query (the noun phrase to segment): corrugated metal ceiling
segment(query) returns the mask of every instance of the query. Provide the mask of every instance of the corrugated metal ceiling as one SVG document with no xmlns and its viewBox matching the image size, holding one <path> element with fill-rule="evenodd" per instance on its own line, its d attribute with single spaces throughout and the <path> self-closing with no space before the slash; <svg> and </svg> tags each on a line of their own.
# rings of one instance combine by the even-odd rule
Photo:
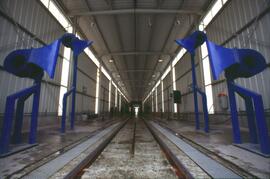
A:
<svg viewBox="0 0 270 179">
<path fill-rule="evenodd" d="M 157 80 L 164 70 L 171 58 L 173 58 L 177 50 L 177 46 L 174 42 L 175 39 L 184 37 L 205 11 L 213 0 L 57 0 L 58 4 L 71 16 L 75 19 L 79 27 L 88 38 L 94 41 L 93 47 L 95 51 L 112 75 L 126 89 L 131 100 L 141 100 L 150 88 L 150 83 L 152 84 Z M 162 63 L 157 62 L 159 58 L 163 59 Z M 113 58 L 113 63 L 108 61 Z"/>
</svg>

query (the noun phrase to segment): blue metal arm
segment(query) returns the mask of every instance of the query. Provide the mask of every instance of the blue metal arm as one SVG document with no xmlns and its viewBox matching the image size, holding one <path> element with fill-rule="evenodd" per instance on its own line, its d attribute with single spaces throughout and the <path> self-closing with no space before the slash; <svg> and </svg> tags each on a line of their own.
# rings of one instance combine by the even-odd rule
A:
<svg viewBox="0 0 270 179">
<path fill-rule="evenodd" d="M 73 50 L 73 72 L 72 87 L 70 91 L 69 91 L 67 95 L 65 94 L 63 99 L 63 108 L 62 117 L 61 132 L 64 133 L 65 131 L 66 112 L 66 99 L 68 95 L 72 93 L 71 113 L 70 127 L 73 131 L 74 127 L 75 113 L 76 93 L 77 77 L 77 73 L 78 57 L 81 52 L 87 47 L 93 43 L 88 41 L 83 41 L 76 38 L 77 39 L 74 39 L 70 45 Z M 66 95 L 66 98 L 65 96 Z"/>
<path fill-rule="evenodd" d="M 194 60 L 195 54 L 191 54 L 191 58 L 192 74 L 192 79 L 193 83 L 192 84 L 193 90 L 194 102 L 195 116 L 196 128 L 197 130 L 200 129 L 199 117 L 198 104 L 198 100 L 197 93 L 199 93 L 201 95 L 202 99 L 203 110 L 204 116 L 204 130 L 205 132 L 209 132 L 209 119 L 208 114 L 207 101 L 206 94 L 197 87 L 197 81 L 196 77 L 195 64 Z"/>
<path fill-rule="evenodd" d="M 61 133 L 65 133 L 66 119 L 66 110 L 67 102 L 67 98 L 71 93 L 72 95 L 74 90 L 75 92 L 75 88 L 71 88 L 69 91 L 64 94 L 63 99 L 62 113 L 61 128 Z"/>
<path fill-rule="evenodd" d="M 209 132 L 209 120 L 208 111 L 207 104 L 207 100 L 205 92 L 204 93 L 201 89 L 197 88 L 196 87 L 197 92 L 201 95 L 202 99 L 203 110 L 204 114 L 204 130 L 205 132 Z"/>
<path fill-rule="evenodd" d="M 40 81 L 35 81 L 35 84 L 31 87 L 22 90 L 7 97 L 3 124 L 2 131 L 2 133 L 0 143 L 0 152 L 1 154 L 9 152 L 10 136 L 12 128 L 13 115 L 15 107 L 15 104 L 17 99 L 21 99 L 21 103 L 24 102 L 24 98 L 28 98 L 30 94 L 31 95 L 34 94 L 33 104 L 31 120 L 31 124 L 29 138 L 29 143 L 32 144 L 36 142 L 36 130 L 35 126 L 37 125 L 37 120 L 39 103 L 40 89 Z M 17 110 L 23 111 L 23 107 L 22 104 L 19 104 L 19 108 L 21 108 Z M 21 124 L 17 124 L 17 128 L 21 128 Z"/>
<path fill-rule="evenodd" d="M 32 94 L 33 93 L 29 93 L 29 94 L 19 98 L 17 102 L 16 110 L 16 114 L 14 130 L 13 135 L 13 142 L 16 144 L 21 143 L 21 135 L 23 123 L 23 118 L 24 106 L 25 102 Z"/>
<path fill-rule="evenodd" d="M 246 103 L 248 119 L 248 123 L 250 132 L 250 136 L 251 142 L 256 143 L 257 143 L 257 131 L 258 133 L 258 137 L 261 149 L 261 152 L 265 154 L 270 154 L 270 143 L 269 139 L 267 126 L 264 113 L 263 103 L 262 96 L 259 94 L 247 89 L 240 86 L 236 84 L 232 81 L 228 81 L 227 83 L 230 96 L 230 103 L 233 104 L 231 109 L 232 111 L 232 120 L 234 136 L 235 143 L 241 143 L 240 132 L 240 130 L 238 122 L 238 117 L 236 109 L 235 94 L 231 94 L 235 92 L 237 93 L 242 97 L 243 97 Z M 255 110 L 256 126 L 254 121 L 253 107 L 253 105 Z M 253 99 L 253 103 L 252 105 L 252 101 Z"/>
<path fill-rule="evenodd" d="M 204 32 L 198 31 L 196 31 L 189 36 L 183 39 L 177 40 L 176 39 L 176 43 L 183 47 L 190 53 L 191 57 L 192 77 L 192 85 L 194 101 L 195 120 L 196 124 L 196 129 L 199 130 L 200 128 L 199 116 L 198 105 L 198 100 L 197 93 L 201 94 L 203 106 L 204 120 L 204 130 L 205 132 L 209 132 L 209 121 L 207 105 L 207 99 L 205 93 L 202 91 L 197 87 L 197 83 L 195 67 L 195 52 L 196 48 L 203 44 L 207 39 L 206 35 Z"/>
</svg>

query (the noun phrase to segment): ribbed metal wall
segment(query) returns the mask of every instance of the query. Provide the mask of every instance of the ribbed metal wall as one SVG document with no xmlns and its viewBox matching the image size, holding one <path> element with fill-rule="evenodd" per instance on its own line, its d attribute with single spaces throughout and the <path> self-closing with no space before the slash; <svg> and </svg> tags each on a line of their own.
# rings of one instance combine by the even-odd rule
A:
<svg viewBox="0 0 270 179">
<path fill-rule="evenodd" d="M 103 73 L 100 73 L 100 89 L 99 93 L 100 101 L 100 110 L 101 114 L 103 112 L 108 112 L 108 106 L 109 94 L 108 96 L 109 92 L 109 82 L 110 82 L 107 78 Z"/>
<path fill-rule="evenodd" d="M 147 112 L 152 112 L 152 99 L 151 94 L 147 99 L 144 104 L 144 111 Z"/>
<path fill-rule="evenodd" d="M 164 101 L 164 112 L 172 112 L 172 104 L 170 96 L 170 93 L 172 93 L 172 83 L 171 70 L 163 80 L 163 85 Z"/>
<path fill-rule="evenodd" d="M 207 34 L 209 39 L 215 43 L 224 45 L 225 47 L 234 48 L 249 48 L 257 50 L 262 53 L 268 64 L 270 61 L 270 35 L 269 31 L 270 27 L 270 14 L 268 9 L 262 17 L 257 16 L 265 10 L 265 9 L 269 7 L 269 0 L 231 0 L 221 12 L 206 29 Z M 236 83 L 242 86 L 262 94 L 264 102 L 264 108 L 268 110 L 270 109 L 270 97 L 269 93 L 270 89 L 270 82 L 269 78 L 270 74 L 270 68 L 268 67 L 265 71 L 251 78 L 245 79 L 246 78 L 237 79 Z M 218 93 L 228 91 L 224 80 L 223 82 L 219 83 L 213 85 L 213 92 L 215 111 L 220 111 L 217 97 Z M 238 110 L 244 110 L 245 106 L 243 100 L 238 97 L 237 96 Z M 250 21 L 255 18 L 255 21 L 251 24 Z M 223 75 L 220 79 L 224 79 Z M 251 25 L 247 25 L 250 23 Z"/>
<path fill-rule="evenodd" d="M 79 113 L 85 112 L 86 113 L 91 113 L 93 114 L 95 110 L 95 103 L 96 87 L 96 83 L 97 67 L 89 58 L 85 53 L 83 53 L 79 56 L 78 61 L 78 68 L 77 75 L 78 73 L 77 79 L 78 77 L 77 84 L 77 89 L 76 108 L 76 112 Z"/>
</svg>

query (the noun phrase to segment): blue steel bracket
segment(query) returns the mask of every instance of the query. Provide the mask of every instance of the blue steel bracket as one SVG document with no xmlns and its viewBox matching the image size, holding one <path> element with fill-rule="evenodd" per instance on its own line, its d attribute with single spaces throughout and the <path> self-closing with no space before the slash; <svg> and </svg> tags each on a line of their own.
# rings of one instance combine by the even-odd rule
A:
<svg viewBox="0 0 270 179">
<path fill-rule="evenodd" d="M 69 45 L 70 47 L 73 51 L 73 75 L 72 86 L 71 90 L 67 92 L 64 96 L 63 101 L 62 117 L 61 128 L 61 133 L 64 133 L 65 131 L 66 112 L 67 98 L 68 95 L 72 94 L 71 112 L 70 125 L 71 130 L 75 129 L 74 128 L 75 112 L 76 90 L 77 78 L 77 71 L 78 57 L 81 52 L 84 52 L 82 51 L 93 43 L 91 41 L 87 41 L 81 40 L 75 37 L 68 40 Z"/>
<path fill-rule="evenodd" d="M 25 100 L 31 95 L 34 94 L 33 101 L 30 130 L 29 135 L 29 144 L 33 144 L 36 143 L 36 139 L 38 120 L 38 113 L 40 93 L 41 81 L 45 70 L 51 79 L 54 77 L 55 69 L 58 57 L 58 55 L 61 43 L 65 46 L 71 48 L 76 55 L 82 52 L 85 47 L 89 46 L 93 42 L 79 40 L 74 34 L 65 34 L 61 37 L 50 44 L 39 48 L 24 49 L 12 51 L 4 60 L 4 69 L 8 72 L 20 77 L 34 79 L 34 84 L 32 87 L 22 90 L 7 97 L 4 118 L 2 128 L 2 132 L 0 140 L 0 154 L 4 154 L 9 152 L 9 145 L 12 139 L 16 143 L 21 143 L 21 133 L 23 122 L 23 113 Z M 13 115 L 15 108 L 15 104 L 17 100 L 16 118 L 13 136 L 11 137 Z"/>
<path fill-rule="evenodd" d="M 33 145 L 36 141 L 36 131 L 37 119 L 39 103 L 40 89 L 40 81 L 35 81 L 35 84 L 31 87 L 25 89 L 11 95 L 7 97 L 5 111 L 1 137 L 0 144 L 0 154 L 3 154 L 9 152 L 10 137 L 12 128 L 13 115 L 15 107 L 16 100 L 18 99 L 17 113 L 16 116 L 17 116 L 16 120 L 15 129 L 19 131 L 14 131 L 14 135 L 19 138 L 16 138 L 17 142 L 20 142 L 21 136 L 22 120 L 23 106 L 24 102 L 29 96 L 33 94 L 34 96 L 33 103 L 33 107 L 31 119 L 31 124 L 29 138 L 29 143 Z"/>
<path fill-rule="evenodd" d="M 237 85 L 234 83 L 234 79 L 241 78 L 247 78 L 255 75 L 263 71 L 267 66 L 264 57 L 258 52 L 254 50 L 250 49 L 233 49 L 227 48 L 217 45 L 211 41 L 207 41 L 207 45 L 209 56 L 211 68 L 214 80 L 218 79 L 219 75 L 225 70 L 225 76 L 227 80 L 227 84 L 230 103 L 230 107 L 232 123 L 233 133 L 233 139 L 234 143 L 238 144 L 242 143 L 239 124 L 237 108 L 236 104 L 235 93 L 239 94 L 245 101 L 248 122 L 250 142 L 255 144 L 259 142 L 260 145 L 260 149 L 263 154 L 270 154 L 270 144 L 267 126 L 264 113 L 263 101 L 261 95 Z"/>
<path fill-rule="evenodd" d="M 261 95 L 249 90 L 237 85 L 234 82 L 230 81 L 227 84 L 231 87 L 229 88 L 231 92 L 232 93 L 238 93 L 245 100 L 247 113 L 248 123 L 249 128 L 250 142 L 253 143 L 257 143 L 257 132 L 261 151 L 264 154 L 270 154 L 270 143 L 267 126 L 264 113 L 263 102 L 262 97 Z M 239 135 L 238 138 L 240 138 L 240 130 L 238 122 L 238 116 L 233 113 L 232 119 L 232 123 L 237 123 L 232 126 L 235 128 L 233 131 L 239 131 L 234 136 Z M 255 117 L 254 115 L 253 111 L 254 113 L 255 111 Z M 241 143 L 241 139 L 239 142 Z M 253 109 L 254 106 L 254 111 Z M 253 119 L 255 118 L 256 120 Z"/>
<path fill-rule="evenodd" d="M 204 32 L 198 31 L 196 31 L 189 36 L 183 39 L 177 40 L 176 39 L 176 43 L 184 48 L 190 53 L 191 57 L 192 77 L 192 86 L 193 90 L 194 104 L 196 129 L 199 130 L 200 128 L 199 116 L 198 105 L 198 100 L 197 93 L 199 93 L 201 95 L 202 99 L 203 110 L 204 116 L 204 131 L 208 133 L 209 131 L 209 118 L 208 114 L 207 101 L 206 94 L 197 87 L 197 83 L 195 65 L 195 52 L 196 48 L 203 44 L 207 39 L 206 35 Z"/>
<path fill-rule="evenodd" d="M 197 92 L 201 95 L 202 99 L 202 102 L 204 114 L 204 131 L 208 133 L 209 131 L 209 120 L 208 111 L 207 104 L 207 100 L 205 92 L 204 93 L 201 89 L 197 88 L 196 87 Z"/>
<path fill-rule="evenodd" d="M 13 143 L 17 144 L 21 143 L 22 138 L 22 134 L 20 133 L 22 133 L 23 117 L 24 106 L 25 102 L 32 94 L 33 93 L 29 93 L 28 95 L 23 96 L 20 98 L 18 98 L 16 109 L 16 116 L 15 120 L 13 136 L 12 135 L 13 141 Z"/>
<path fill-rule="evenodd" d="M 67 101 L 67 97 L 71 94 L 72 94 L 75 89 L 73 88 L 72 87 L 69 91 L 64 94 L 63 99 L 63 104 L 62 102 L 63 108 L 61 122 L 61 133 L 65 133 L 66 121 L 66 111 Z"/>
</svg>

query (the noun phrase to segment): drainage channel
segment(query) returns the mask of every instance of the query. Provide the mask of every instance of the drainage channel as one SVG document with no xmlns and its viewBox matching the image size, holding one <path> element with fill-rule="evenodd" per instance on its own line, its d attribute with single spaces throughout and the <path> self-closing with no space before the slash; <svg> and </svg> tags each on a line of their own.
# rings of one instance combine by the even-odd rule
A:
<svg viewBox="0 0 270 179">
<path fill-rule="evenodd" d="M 159 145 L 150 132 L 142 119 L 133 118 L 127 122 L 127 123 L 117 134 L 108 145 L 97 158 L 90 166 L 84 169 L 82 175 L 77 177 L 81 177 L 82 179 L 97 178 L 165 178 L 179 178 L 179 177 L 162 151 Z"/>
</svg>

